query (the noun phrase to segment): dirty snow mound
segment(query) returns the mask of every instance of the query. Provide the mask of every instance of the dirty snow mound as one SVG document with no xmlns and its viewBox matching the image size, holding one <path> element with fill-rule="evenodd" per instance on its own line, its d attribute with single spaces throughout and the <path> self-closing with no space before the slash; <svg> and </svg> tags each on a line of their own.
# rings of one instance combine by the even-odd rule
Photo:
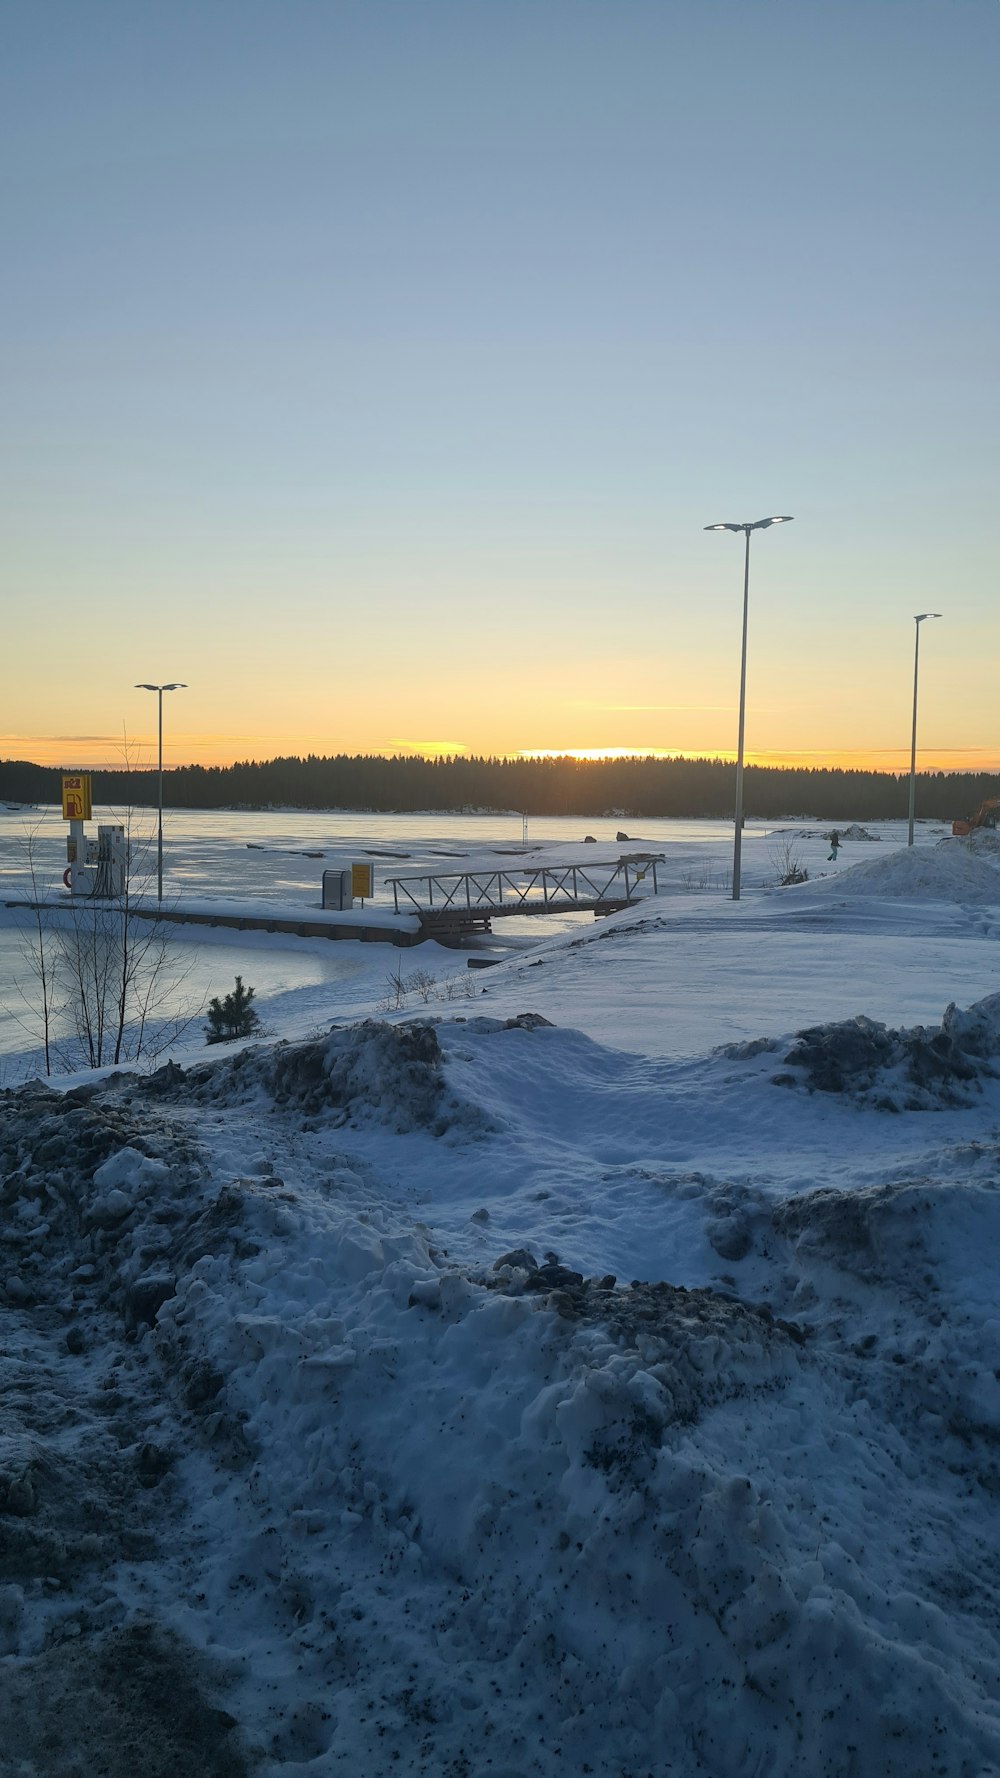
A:
<svg viewBox="0 0 1000 1778">
<path fill-rule="evenodd" d="M 767 1771 L 768 1778 L 981 1778 L 1000 1769 L 1000 1577 L 995 1560 L 1000 1402 L 995 1256 L 1000 1238 L 996 1143 L 969 1141 L 949 1176 L 776 1200 L 773 1179 L 721 1184 L 692 1171 L 663 1193 L 663 1213 L 705 1214 L 708 1247 L 741 1275 L 717 1274 L 727 1289 L 590 1275 L 522 1245 L 495 1258 L 450 1259 L 429 1222 L 431 1174 L 478 1175 L 490 1152 L 427 1150 L 450 1104 L 434 1025 L 337 1029 L 322 1039 L 60 1096 L 39 1087 L 0 1096 L 0 1296 L 5 1308 L 0 1455 L 0 1773 L 5 1778 L 166 1778 L 167 1773 L 269 1778 L 472 1778 L 724 1778 Z M 862 1067 L 836 1052 L 844 1079 L 932 1054 L 956 1092 L 1000 1053 L 1000 996 L 991 996 L 919 1037 L 860 1022 Z M 505 1051 L 526 1099 L 540 1074 L 550 1111 L 560 1090 L 528 1015 L 462 1022 L 463 1048 Z M 503 1127 L 494 1132 L 497 1194 L 526 1160 Z M 596 1214 L 631 1214 L 617 1167 Z M 592 1166 L 587 1132 L 549 1176 Z M 570 1241 L 574 1225 L 545 1191 L 553 1236 Z M 662 1076 L 654 1075 L 640 1103 L 662 1118 Z M 777 1139 L 795 1126 L 789 1095 Z M 774 1067 L 748 1045 L 747 1067 Z"/>
<path fill-rule="evenodd" d="M 784 1062 L 797 1074 L 775 1076 L 776 1085 L 804 1084 L 811 1090 L 847 1094 L 889 1111 L 932 1109 L 967 1104 L 981 1091 L 981 1081 L 1000 1074 L 1000 994 L 995 994 L 962 1011 L 950 1004 L 937 1028 L 918 1026 L 908 1029 L 895 1029 L 863 1016 L 816 1026 L 800 1031 Z"/>
<path fill-rule="evenodd" d="M 201 1102 L 229 1105 L 261 1101 L 337 1124 L 383 1125 L 399 1133 L 425 1129 L 439 1135 L 458 1125 L 484 1127 L 483 1117 L 474 1108 L 462 1105 L 446 1088 L 442 1070 L 442 1054 L 434 1023 L 421 1021 L 397 1025 L 368 1020 L 347 1028 L 334 1027 L 326 1036 L 314 1041 L 244 1049 L 218 1065 L 208 1064 L 185 1072 L 170 1064 L 150 1079 L 155 1093 L 183 1088 Z"/>
<path fill-rule="evenodd" d="M 946 847 L 903 848 L 856 865 L 832 877 L 821 879 L 798 892 L 810 895 L 880 896 L 894 899 L 967 902 L 1000 902 L 1000 871 L 966 849 L 953 848 L 950 841 Z"/>
<path fill-rule="evenodd" d="M 56 1094 L 39 1084 L 0 1097 L 0 1283 L 3 1320 L 0 1382 L 5 1407 L 0 1432 L 0 1745 L 0 1771 L 13 1777 L 128 1778 L 138 1770 L 149 1778 L 196 1771 L 208 1778 L 245 1778 L 251 1767 L 234 1734 L 237 1720 L 215 1701 L 229 1676 L 157 1618 L 152 1604 L 136 1612 L 133 1564 L 148 1569 L 176 1547 L 183 1506 L 178 1471 L 193 1427 L 182 1389 L 154 1370 L 141 1338 L 174 1290 L 181 1267 L 179 1234 L 202 1207 L 193 1153 L 177 1131 L 149 1112 L 143 1125 L 91 1093 Z"/>
<path fill-rule="evenodd" d="M 842 841 L 880 843 L 880 836 L 873 834 L 859 823 L 853 823 L 848 827 L 840 831 L 840 837 Z"/>
</svg>

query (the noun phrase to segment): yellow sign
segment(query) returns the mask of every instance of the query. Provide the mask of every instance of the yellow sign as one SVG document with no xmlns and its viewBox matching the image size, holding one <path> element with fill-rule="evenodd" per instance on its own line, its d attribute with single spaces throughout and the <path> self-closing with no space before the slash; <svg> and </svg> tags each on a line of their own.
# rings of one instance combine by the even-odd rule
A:
<svg viewBox="0 0 1000 1778">
<path fill-rule="evenodd" d="M 88 820 L 92 817 L 91 777 L 88 773 L 83 775 L 64 775 L 62 779 L 62 817 L 67 820 Z"/>
<path fill-rule="evenodd" d="M 351 869 L 351 887 L 352 897 L 363 899 L 372 897 L 374 893 L 374 866 L 370 863 L 360 863 L 354 862 Z"/>
</svg>

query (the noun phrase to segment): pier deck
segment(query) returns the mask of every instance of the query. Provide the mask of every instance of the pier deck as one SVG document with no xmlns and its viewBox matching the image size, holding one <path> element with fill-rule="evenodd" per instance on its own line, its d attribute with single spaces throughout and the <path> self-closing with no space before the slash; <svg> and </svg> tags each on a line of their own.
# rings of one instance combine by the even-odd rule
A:
<svg viewBox="0 0 1000 1778">
<path fill-rule="evenodd" d="M 455 872 L 430 872 L 386 878 L 397 913 L 417 913 L 425 936 L 446 939 L 492 930 L 492 921 L 505 917 L 592 912 L 597 918 L 633 905 L 650 891 L 658 893 L 656 866 L 664 854 L 633 854 L 610 862 L 593 862 L 588 859 L 545 865 L 522 865 L 507 869 L 491 867 Z M 636 892 L 640 883 L 649 885 L 640 897 Z"/>
</svg>

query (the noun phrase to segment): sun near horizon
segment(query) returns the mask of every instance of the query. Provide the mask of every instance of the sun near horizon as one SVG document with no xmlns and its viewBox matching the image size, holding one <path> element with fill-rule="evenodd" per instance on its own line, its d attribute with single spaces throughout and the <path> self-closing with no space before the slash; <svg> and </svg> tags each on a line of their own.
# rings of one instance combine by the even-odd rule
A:
<svg viewBox="0 0 1000 1778">
<path fill-rule="evenodd" d="M 569 759 L 585 762 L 640 760 L 705 760 L 735 764 L 736 748 L 663 748 L 652 746 L 472 748 L 456 741 L 397 742 L 363 749 L 336 743 L 299 745 L 293 738 L 269 752 L 250 746 L 245 751 L 219 750 L 207 744 L 187 754 L 181 739 L 164 750 L 164 771 L 189 766 L 226 769 L 238 763 L 266 763 L 277 758 L 359 756 L 422 758 L 428 760 L 480 757 L 516 759 Z M 0 737 L 0 763 L 29 763 L 45 768 L 96 772 L 152 769 L 156 764 L 156 738 L 143 735 L 116 747 L 24 737 Z M 791 770 L 835 770 L 900 774 L 909 772 L 909 750 L 888 748 L 879 750 L 774 752 L 746 749 L 745 765 Z M 918 755 L 917 773 L 935 772 L 988 774 L 1000 772 L 1000 750 L 925 750 Z M 22 743 L 22 751 L 11 750 L 11 738 Z"/>
</svg>

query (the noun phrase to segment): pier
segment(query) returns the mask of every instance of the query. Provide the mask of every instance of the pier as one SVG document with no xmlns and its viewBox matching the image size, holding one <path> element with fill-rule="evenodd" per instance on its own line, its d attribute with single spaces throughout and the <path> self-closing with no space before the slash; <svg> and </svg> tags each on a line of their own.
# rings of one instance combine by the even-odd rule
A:
<svg viewBox="0 0 1000 1778">
<path fill-rule="evenodd" d="M 129 902 L 128 917 L 174 925 L 197 925 L 241 931 L 260 931 L 312 938 L 390 943 L 399 947 L 413 947 L 426 937 L 417 918 L 376 908 L 332 912 L 306 906 L 296 907 L 259 901 L 211 900 L 207 899 L 174 901 L 161 906 L 144 899 Z M 114 913 L 117 905 L 112 901 L 67 897 L 63 900 L 35 902 L 28 899 L 7 899 L 4 907 L 53 912 L 66 916 L 93 906 Z"/>
<path fill-rule="evenodd" d="M 395 914 L 418 914 L 423 936 L 447 942 L 475 933 L 490 933 L 493 920 L 504 917 L 592 912 L 596 918 L 617 912 L 658 891 L 656 868 L 664 853 L 634 854 L 609 862 L 578 861 L 504 869 L 492 867 L 456 872 L 432 872 L 385 878 L 386 889 L 392 889 Z M 635 894 L 640 884 L 649 885 L 642 896 Z"/>
</svg>

